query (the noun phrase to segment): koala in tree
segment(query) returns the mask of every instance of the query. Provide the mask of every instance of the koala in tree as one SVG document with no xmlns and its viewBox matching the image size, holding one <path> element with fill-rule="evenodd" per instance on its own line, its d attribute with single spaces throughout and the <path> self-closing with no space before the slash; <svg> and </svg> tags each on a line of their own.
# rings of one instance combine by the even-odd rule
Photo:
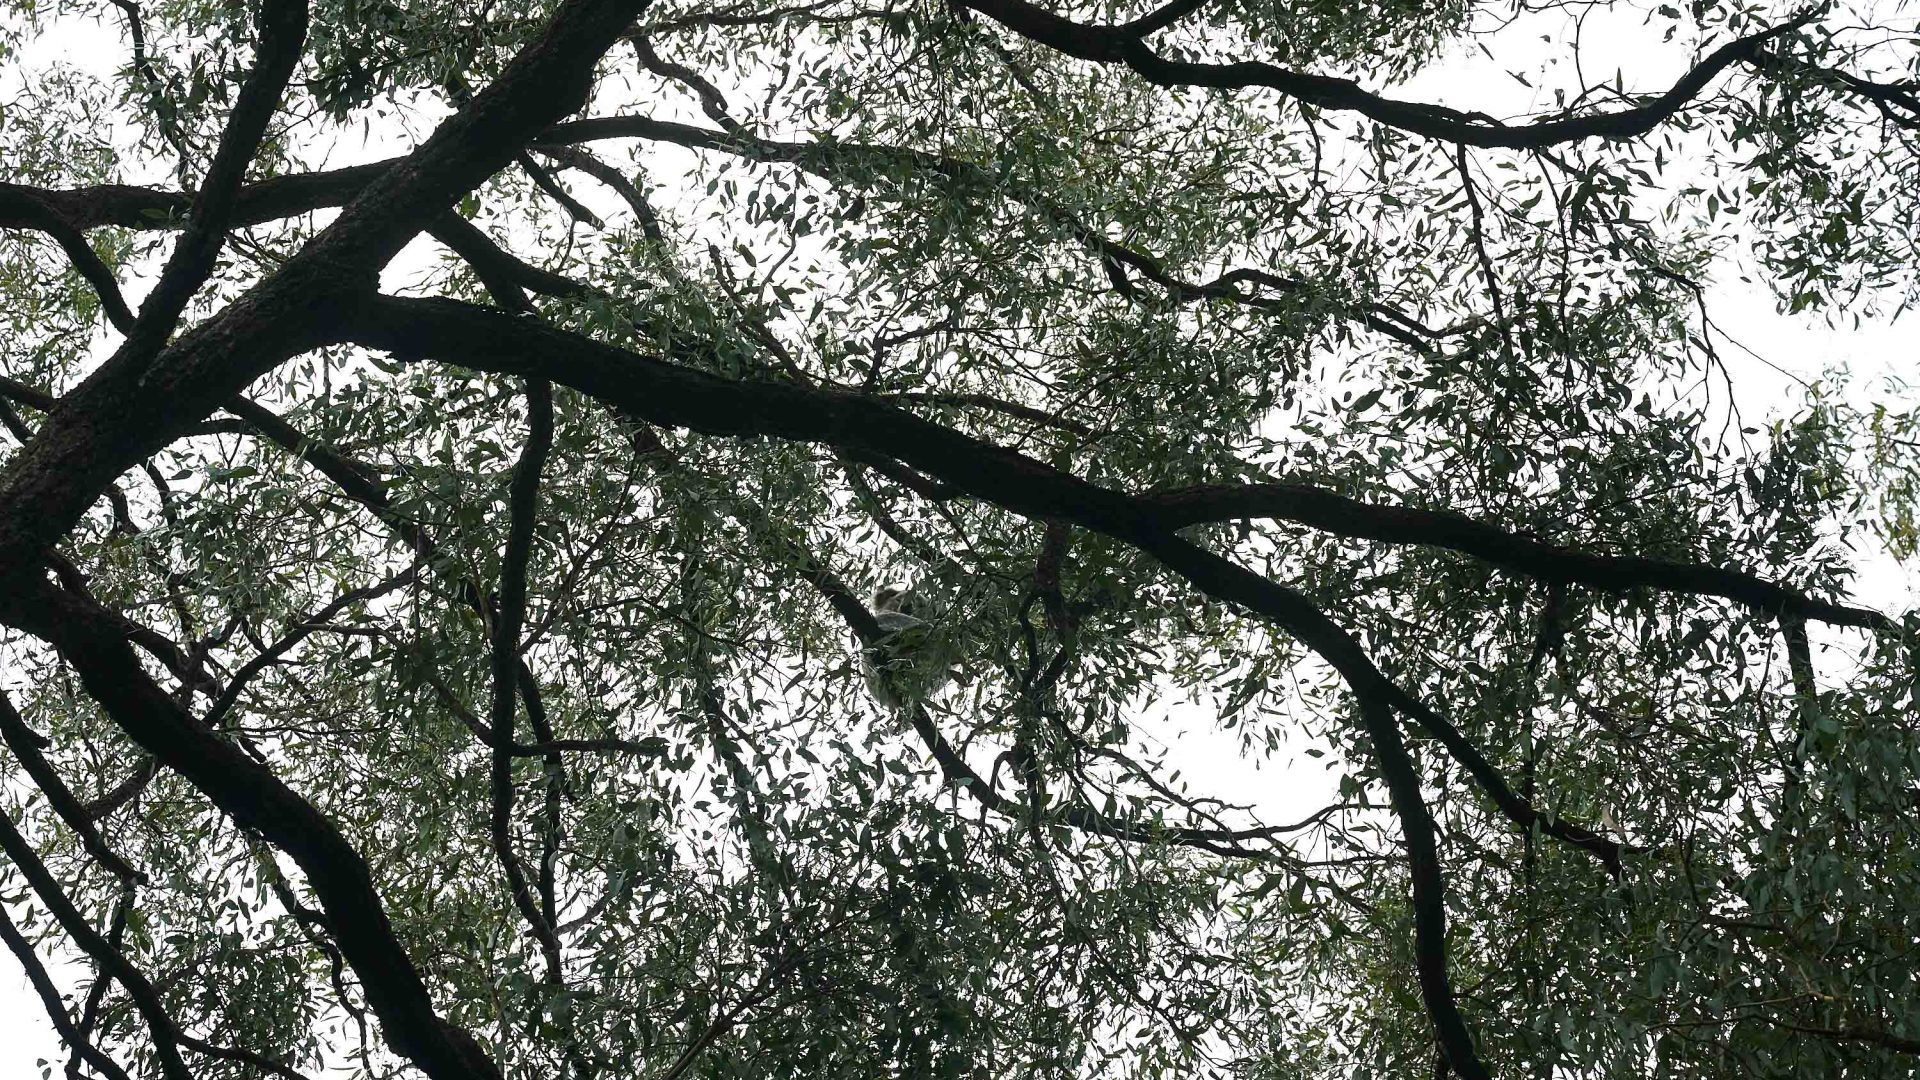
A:
<svg viewBox="0 0 1920 1080">
<path fill-rule="evenodd" d="M 966 615 L 961 602 L 969 580 L 965 570 L 952 560 L 944 560 L 910 586 L 886 585 L 876 590 L 870 603 L 882 636 L 867 644 L 862 656 L 868 686 L 875 699 L 892 710 L 928 699 L 955 676 L 954 663 L 963 644 L 962 628 Z"/>
</svg>

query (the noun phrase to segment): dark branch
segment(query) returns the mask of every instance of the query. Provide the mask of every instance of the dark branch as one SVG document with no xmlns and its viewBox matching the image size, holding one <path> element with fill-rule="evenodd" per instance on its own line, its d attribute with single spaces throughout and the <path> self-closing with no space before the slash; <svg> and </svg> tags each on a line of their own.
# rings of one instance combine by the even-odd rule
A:
<svg viewBox="0 0 1920 1080">
<path fill-rule="evenodd" d="M 46 233 L 58 243 L 75 269 L 93 289 L 109 322 L 123 334 L 130 333 L 136 318 L 127 304 L 111 271 L 87 242 L 84 233 L 51 205 L 48 196 L 31 188 L 10 184 L 0 184 L 0 222 L 35 229 Z"/>
<path fill-rule="evenodd" d="M 1406 844 L 1412 882 L 1416 972 L 1424 1005 L 1434 1025 L 1440 1048 L 1453 1072 L 1465 1080 L 1488 1080 L 1489 1074 L 1478 1055 L 1458 1006 L 1447 969 L 1445 890 L 1438 849 L 1437 830 L 1421 791 L 1421 781 L 1389 706 L 1363 693 L 1359 703 L 1360 716 Z"/>
<path fill-rule="evenodd" d="M 1584 585 L 1617 593 L 1641 589 L 1720 597 L 1743 603 L 1763 612 L 1873 629 L 1893 629 L 1894 622 L 1878 612 L 1821 600 L 1737 569 L 1635 556 L 1598 554 L 1556 545 L 1450 512 L 1367 503 L 1305 484 L 1269 483 L 1242 485 L 1208 485 L 1144 495 L 1141 499 L 1158 509 L 1157 521 L 1169 530 L 1199 523 L 1249 518 L 1272 518 L 1290 521 L 1336 535 L 1393 544 L 1413 544 L 1451 549 L 1542 581 Z"/>
<path fill-rule="evenodd" d="M 33 949 L 5 909 L 5 905 L 0 905 L 0 936 L 13 954 L 39 998 L 52 1025 L 63 1041 L 91 1065 L 111 1080 L 131 1080 L 129 1074 L 115 1061 L 96 1046 L 88 1034 L 81 1031 L 73 1022 L 62 1000 L 60 991 Z"/>
<path fill-rule="evenodd" d="M 627 26 L 646 0 L 569 0 L 561 5 L 543 37 L 524 49 L 500 75 L 402 162 L 378 174 L 319 236 L 218 315 L 187 332 L 152 359 L 124 353 L 106 362 L 62 401 L 38 436 L 10 461 L 0 484 L 0 582 L 11 588 L 56 538 L 65 533 L 117 474 L 153 453 L 185 425 L 203 418 L 276 363 L 316 345 L 373 284 L 380 268 L 455 199 L 513 160 L 529 140 L 586 101 L 597 59 Z"/>
<path fill-rule="evenodd" d="M 108 975 L 122 984 L 150 1031 L 163 1075 L 170 1080 L 193 1080 L 178 1052 L 179 1031 L 146 976 L 92 926 L 71 900 L 9 817 L 0 812 L 0 852 L 4 852 L 67 936 Z"/>
<path fill-rule="evenodd" d="M 1065 520 L 1139 546 L 1214 597 L 1243 605 L 1280 624 L 1325 658 L 1357 690 L 1416 718 L 1446 745 L 1507 816 L 1524 828 L 1538 822 L 1548 833 L 1587 850 L 1611 867 L 1617 867 L 1620 846 L 1583 827 L 1537 814 L 1450 723 L 1387 680 L 1350 635 L 1300 594 L 1174 536 L 1151 503 L 1074 477 L 1031 458 L 899 411 L 866 396 L 773 383 L 733 381 L 621 350 L 527 320 L 452 301 L 381 298 L 362 309 L 363 320 L 342 330 L 357 343 L 408 358 L 433 357 L 468 367 L 562 382 L 651 423 L 731 436 L 758 435 L 829 444 L 843 450 L 889 456 L 963 492 L 1032 518 Z"/>
<path fill-rule="evenodd" d="M 20 762 L 36 786 L 48 800 L 48 805 L 80 838 L 85 849 L 104 867 L 128 884 L 144 884 L 147 880 L 144 874 L 127 863 L 105 843 L 86 808 L 79 802 L 41 751 L 48 744 L 46 739 L 30 728 L 4 692 L 0 690 L 0 737 Z"/>
<path fill-rule="evenodd" d="M 1192 86 L 1226 90 L 1269 89 L 1323 110 L 1357 112 L 1387 126 L 1447 142 L 1480 147 L 1531 149 L 1594 138 L 1628 139 L 1648 133 L 1692 102 L 1729 66 L 1758 59 L 1768 44 L 1809 24 L 1819 13 L 1815 9 L 1777 27 L 1735 39 L 1706 56 L 1664 93 L 1645 104 L 1611 112 L 1544 120 L 1523 126 L 1510 126 L 1444 106 L 1386 98 L 1362 89 L 1353 80 L 1301 73 L 1254 60 L 1219 65 L 1169 59 L 1150 48 L 1132 27 L 1077 23 L 1022 0 L 955 0 L 990 17 L 1018 35 L 1072 57 L 1100 64 L 1123 64 L 1150 83 L 1165 87 Z"/>
<path fill-rule="evenodd" d="M 188 213 L 187 226 L 148 295 L 120 353 L 143 361 L 157 351 L 173 330 L 187 304 L 213 270 L 231 223 L 231 212 L 244 177 L 302 52 L 308 22 L 306 0 L 265 0 L 259 16 L 260 39 L 256 63 L 243 84 L 211 164 Z"/>
<path fill-rule="evenodd" d="M 495 852 L 505 874 L 514 903 L 540 943 L 547 964 L 549 982 L 559 982 L 561 974 L 560 946 L 551 923 L 536 902 L 519 859 L 513 850 L 511 826 L 514 800 L 513 755 L 517 709 L 520 637 L 526 614 L 528 570 L 536 525 L 540 474 L 553 441 L 553 405 L 550 385 L 541 379 L 526 380 L 529 432 L 519 460 L 512 471 L 508 501 L 508 526 L 491 641 L 491 715 L 492 739 L 490 831 Z"/>
<path fill-rule="evenodd" d="M 243 827 L 257 831 L 300 865 L 334 928 L 343 955 L 353 967 L 394 1051 L 414 1061 L 434 1080 L 498 1080 L 499 1073 L 472 1037 L 437 1016 L 418 972 L 399 943 L 376 892 L 369 867 L 331 821 L 289 788 L 269 770 L 203 726 L 147 676 L 115 625 L 96 604 L 41 582 L 31 588 L 0 593 L 0 618 L 50 642 L 79 675 L 83 687 L 130 738 L 194 786 Z"/>
</svg>

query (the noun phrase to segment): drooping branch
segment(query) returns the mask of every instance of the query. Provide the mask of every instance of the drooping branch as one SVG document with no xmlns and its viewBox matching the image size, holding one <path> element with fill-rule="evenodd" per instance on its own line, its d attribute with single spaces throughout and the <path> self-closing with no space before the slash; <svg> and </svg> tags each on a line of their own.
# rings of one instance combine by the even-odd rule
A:
<svg viewBox="0 0 1920 1080">
<path fill-rule="evenodd" d="M 742 131 L 742 125 L 730 115 L 724 95 L 709 80 L 693 69 L 660 56 L 645 34 L 631 34 L 627 39 L 643 67 L 654 74 L 678 82 L 692 90 L 698 98 L 703 112 L 713 121 L 729 131 Z"/>
<path fill-rule="evenodd" d="M 516 162 L 537 187 L 562 207 L 574 221 L 597 228 L 605 228 L 598 216 L 572 196 L 547 169 L 523 150 L 516 157 Z"/>
<path fill-rule="evenodd" d="M 1169 270 L 1161 259 L 1115 240 L 1053 200 L 964 159 L 898 146 L 825 141 L 788 142 L 758 137 L 737 126 L 719 130 L 641 116 L 609 116 L 560 123 L 542 134 L 534 149 L 605 182 L 631 207 L 644 230 L 658 243 L 664 240 L 657 217 L 638 188 L 613 168 L 577 148 L 577 144 L 633 137 L 730 155 L 757 162 L 789 164 L 835 184 L 860 184 L 863 169 L 908 170 L 972 191 L 999 193 L 1029 208 L 1102 260 L 1122 293 L 1137 295 L 1127 275 L 1134 274 L 1154 284 L 1165 298 L 1180 305 L 1209 299 L 1260 309 L 1288 309 L 1286 297 L 1311 287 L 1302 279 L 1251 267 L 1232 268 L 1207 281 L 1186 280 Z M 151 229 L 174 223 L 185 208 L 185 197 L 175 192 L 115 185 L 43 190 L 0 184 L 0 227 L 46 228 L 40 206 L 55 208 L 82 229 L 107 224 Z M 242 191 L 234 209 L 238 223 L 252 223 L 347 203 L 369 183 L 403 159 L 395 158 L 360 166 L 265 180 Z M 1355 320 L 1418 351 L 1430 352 L 1436 332 L 1388 304 L 1374 301 L 1352 304 Z M 486 237 L 471 226 L 455 235 L 441 218 L 428 230 L 485 274 L 502 275 L 507 268 L 488 253 L 472 254 Z M 550 295 L 579 295 L 584 286 L 541 270 L 529 281 L 521 263 L 519 285 Z"/>
<path fill-rule="evenodd" d="M 355 604 L 371 601 L 410 584 L 416 579 L 421 563 L 417 561 L 400 572 L 376 584 L 346 591 L 304 618 L 296 619 L 285 633 L 249 660 L 229 679 L 202 719 L 206 726 L 218 730 L 227 714 L 231 711 L 254 677 L 273 664 L 335 616 Z"/>
<path fill-rule="evenodd" d="M 533 148 L 540 153 L 588 175 L 614 191 L 628 206 L 650 240 L 663 248 L 667 241 L 657 213 L 642 190 L 617 168 L 601 160 L 588 150 L 577 146 L 541 142 Z"/>
<path fill-rule="evenodd" d="M 1621 871 L 1621 856 L 1631 850 L 1585 826 L 1561 817 L 1542 814 L 1510 786 L 1498 768 L 1440 712 L 1403 689 L 1381 671 L 1352 636 L 1303 594 L 1174 535 L 1148 533 L 1132 540 L 1209 596 L 1244 607 L 1286 630 L 1334 668 L 1363 702 L 1378 702 L 1412 719 L 1440 743 L 1505 816 L 1521 829 L 1540 828 L 1543 832 L 1590 854 L 1617 876 Z"/>
<path fill-rule="evenodd" d="M 557 297 L 577 297 L 587 295 L 591 290 L 574 280 L 529 264 L 506 251 L 470 222 L 449 211 L 439 216 L 429 228 L 429 233 L 469 265 L 483 285 L 501 306 L 518 311 L 530 310 L 522 289 Z"/>
<path fill-rule="evenodd" d="M 415 568 L 431 563 L 438 544 L 417 521 L 395 514 L 385 486 L 371 465 L 350 458 L 323 441 L 312 439 L 274 412 L 245 397 L 228 402 L 226 407 L 246 422 L 251 431 L 303 461 L 333 483 L 346 496 L 371 511 L 416 557 Z M 470 714 L 461 718 L 488 747 L 504 746 L 516 757 L 548 756 L 567 752 L 620 753 L 649 758 L 659 758 L 663 749 L 654 743 L 614 738 L 556 738 L 547 722 L 535 678 L 523 658 L 516 658 L 516 681 L 538 741 L 532 744 L 499 740 L 488 722 Z M 289 648 L 347 605 L 375 597 L 412 579 L 413 569 L 383 583 L 343 595 L 301 622 L 280 641 Z M 237 690 L 262 665 L 285 651 L 278 643 L 240 669 L 214 707 L 218 713 L 232 706 Z M 464 603 L 486 619 L 486 598 L 468 581 L 458 589 Z"/>
<path fill-rule="evenodd" d="M 304 1075 L 273 1058 L 246 1049 L 218 1044 L 186 1033 L 166 1010 L 153 983 L 121 951 L 119 940 L 131 894 L 124 898 L 116 913 L 113 936 L 103 936 L 93 929 L 4 813 L 0 815 L 0 848 L 24 875 L 35 892 L 76 945 L 99 966 L 101 976 L 88 997 L 88 1015 L 78 1027 L 65 1022 L 65 1009 L 50 1004 L 50 1015 L 57 1014 L 55 1025 L 71 1047 L 89 1062 L 97 1064 L 105 1058 L 90 1041 L 91 1017 L 107 980 L 120 982 L 147 1024 L 164 1073 L 171 1080 L 192 1080 L 178 1051 L 183 1047 L 210 1057 L 243 1063 L 286 1080 L 309 1080 Z M 46 974 L 29 948 L 14 947 L 13 951 L 30 973 Z M 17 934 L 4 912 L 0 910 L 0 932 L 12 946 Z M 124 1075 L 112 1063 L 102 1069 L 110 1075 Z"/>
<path fill-rule="evenodd" d="M 1059 822 L 1080 831 L 1132 843 L 1167 843 L 1234 858 L 1289 860 L 1281 853 L 1244 846 L 1251 841 L 1272 839 L 1292 830 L 1259 826 L 1241 829 L 1184 827 L 1131 821 L 1104 814 L 1085 806 L 1072 804 L 1051 808 L 1047 813 Z M 878 646 L 886 635 L 875 616 L 855 592 L 816 555 L 798 542 L 782 536 L 763 539 L 774 562 L 811 586 L 845 624 L 863 649 Z M 903 715 L 936 762 L 947 783 L 965 792 L 990 812 L 1017 819 L 1030 812 L 998 789 L 990 778 L 981 775 L 941 732 L 923 703 L 911 703 Z M 630 438 L 642 457 L 663 470 L 680 470 L 680 466 L 653 430 L 627 413 L 615 410 L 628 425 Z M 737 519 L 742 515 L 724 504 L 717 508 Z"/>
<path fill-rule="evenodd" d="M 178 167 L 185 169 L 187 152 L 175 105 L 167 96 L 167 85 L 153 64 L 147 45 L 144 17 L 140 7 L 134 0 L 109 0 L 124 15 L 131 44 L 133 70 L 144 84 L 148 103 L 163 137 L 179 156 Z"/>
<path fill-rule="evenodd" d="M 965 159 L 907 147 L 825 140 L 789 142 L 755 136 L 737 125 L 721 131 L 641 116 L 606 116 L 566 122 L 542 136 L 548 142 L 590 141 L 627 137 L 728 154 L 755 162 L 787 164 L 837 185 L 862 183 L 863 172 L 877 168 L 884 174 L 907 172 L 938 179 L 962 191 L 1003 196 L 1029 209 L 1099 258 L 1119 292 L 1130 297 L 1138 295 L 1127 275 L 1129 271 L 1155 284 L 1166 299 L 1179 305 L 1204 300 L 1230 302 L 1256 309 L 1285 309 L 1288 305 L 1277 297 L 1300 293 L 1312 287 L 1306 280 L 1255 268 L 1234 268 L 1206 281 L 1189 281 L 1168 270 L 1161 259 L 1115 240 L 1054 199 Z M 1382 302 L 1352 304 L 1354 319 L 1423 353 L 1432 349 L 1419 322 Z"/>
</svg>

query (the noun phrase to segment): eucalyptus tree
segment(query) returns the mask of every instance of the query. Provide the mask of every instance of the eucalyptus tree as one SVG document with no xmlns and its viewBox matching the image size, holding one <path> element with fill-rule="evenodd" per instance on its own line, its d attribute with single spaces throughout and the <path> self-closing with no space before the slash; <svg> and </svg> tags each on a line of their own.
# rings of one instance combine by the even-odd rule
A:
<svg viewBox="0 0 1920 1080">
<path fill-rule="evenodd" d="M 1917 617 L 1854 580 L 1914 554 L 1914 415 L 1820 383 L 1763 417 L 1712 301 L 1741 274 L 1791 312 L 1843 325 L 1892 316 L 1915 297 L 1920 69 L 1913 7 L 1900 3 L 1319 4 L 816 0 L 786 6 L 626 0 L 471 5 L 415 0 L 9 3 L 6 35 L 0 617 L 6 628 L 0 930 L 81 1077 L 556 1076 L 1896 1076 L 1920 1055 Z M 1524 100 L 1446 84 L 1477 57 L 1510 72 Z M 1252 799 L 1226 797 L 1192 745 L 1257 780 Z M 1290 790 L 1328 794 L 1290 821 Z"/>
</svg>

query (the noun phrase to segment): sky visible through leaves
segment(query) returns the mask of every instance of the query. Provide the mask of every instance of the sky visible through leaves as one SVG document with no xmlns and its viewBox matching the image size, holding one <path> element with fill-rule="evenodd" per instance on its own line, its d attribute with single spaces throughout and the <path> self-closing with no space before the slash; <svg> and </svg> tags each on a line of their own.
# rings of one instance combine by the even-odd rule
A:
<svg viewBox="0 0 1920 1080">
<path fill-rule="evenodd" d="M 1755 425 L 1803 411 L 1810 383 L 1861 409 L 1920 407 L 1920 389 L 1900 382 L 1913 372 L 1915 329 L 1911 320 L 1855 325 L 1832 307 L 1779 314 L 1774 296 L 1761 282 L 1740 280 L 1738 260 L 1723 261 L 1707 295 L 1708 306 L 1728 338 L 1720 353 L 1732 384 L 1717 389 L 1721 411 L 1732 402 L 1740 424 Z M 1210 730 L 1210 710 L 1172 697 L 1152 703 L 1140 725 L 1163 744 L 1166 763 L 1212 795 L 1255 808 L 1264 822 L 1290 821 L 1325 804 L 1335 789 L 1319 744 L 1304 737 L 1277 758 L 1293 760 L 1285 770 L 1244 760 L 1233 735 Z M 1570 56 L 1577 23 L 1572 17 L 1556 28 L 1549 19 L 1528 20 L 1507 40 L 1489 39 L 1492 58 L 1463 45 L 1392 90 L 1401 97 L 1508 115 L 1548 107 L 1544 87 L 1567 81 L 1548 65 Z M 41 1075 L 35 1058 L 65 1059 L 11 957 L 0 955 L 0 1080 L 24 1080 Z M 1665 86 L 1694 59 L 1676 45 L 1663 45 L 1655 28 L 1598 16 L 1577 28 L 1581 56 L 1593 62 L 1630 54 L 1636 79 L 1651 89 Z M 37 41 L 7 63 L 22 70 L 61 60 L 103 76 L 126 62 L 120 23 L 57 17 L 40 28 Z M 1912 566 L 1863 551 L 1851 600 L 1887 612 L 1909 611 L 1918 595 Z M 327 165 L 348 165 L 402 152 L 444 115 L 436 112 L 365 128 L 363 142 L 334 145 Z M 387 268 L 382 280 L 390 293 L 434 272 L 443 256 L 422 237 Z M 1843 646 L 1822 655 L 1823 677 L 1843 680 L 1854 632 L 1816 627 L 1813 644 Z M 159 266 L 157 258 L 122 275 L 130 300 L 142 294 Z M 585 185 L 577 193 L 589 206 L 610 216 L 621 212 L 617 197 Z M 698 104 L 686 97 L 658 110 L 658 118 L 699 121 Z M 81 964 L 55 964 L 55 974 L 76 986 L 85 973 Z M 0 77 L 0 99 L 10 92 L 11 73 Z M 674 204 L 670 182 L 662 203 Z M 656 166 L 656 180 L 671 172 Z M 103 335 L 101 354 L 112 349 Z"/>
</svg>

